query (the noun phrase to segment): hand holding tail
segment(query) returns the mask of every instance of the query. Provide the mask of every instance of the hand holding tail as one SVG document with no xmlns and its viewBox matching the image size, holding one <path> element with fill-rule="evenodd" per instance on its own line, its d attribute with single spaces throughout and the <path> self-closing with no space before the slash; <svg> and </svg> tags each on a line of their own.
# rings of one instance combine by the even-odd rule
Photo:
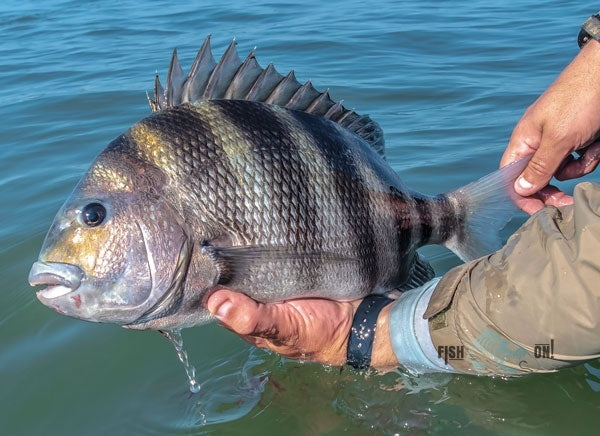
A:
<svg viewBox="0 0 600 436">
<path fill-rule="evenodd" d="M 600 130 L 600 44 L 592 39 L 581 51 L 573 61 L 556 80 L 527 110 L 515 128 L 501 162 L 501 167 L 526 156 L 532 156 L 529 164 L 515 183 L 515 192 L 528 198 L 520 202 L 520 207 L 526 212 L 532 214 L 546 205 L 560 206 L 572 203 L 572 198 L 548 183 L 552 177 L 562 180 L 580 177 L 594 170 L 600 160 L 600 143 L 595 141 Z M 576 150 L 580 156 L 577 160 L 570 154 Z"/>
</svg>

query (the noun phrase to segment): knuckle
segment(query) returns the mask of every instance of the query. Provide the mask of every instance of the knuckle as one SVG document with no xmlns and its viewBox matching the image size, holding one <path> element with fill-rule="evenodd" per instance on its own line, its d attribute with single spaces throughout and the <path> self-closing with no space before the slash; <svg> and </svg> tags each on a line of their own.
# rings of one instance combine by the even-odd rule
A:
<svg viewBox="0 0 600 436">
<path fill-rule="evenodd" d="M 549 165 L 545 160 L 538 158 L 534 157 L 530 161 L 527 167 L 532 174 L 538 178 L 545 177 L 549 174 Z"/>
<path fill-rule="evenodd" d="M 579 148 L 583 146 L 588 141 L 586 135 L 582 132 L 576 129 L 574 129 L 572 123 L 568 123 L 564 121 L 553 125 L 549 128 L 545 129 L 543 133 L 544 137 L 555 151 L 567 153 Z"/>
<path fill-rule="evenodd" d="M 568 140 L 570 134 L 566 128 L 557 125 L 550 129 L 544 132 L 547 137 L 552 143 L 557 144 L 561 144 Z"/>
</svg>

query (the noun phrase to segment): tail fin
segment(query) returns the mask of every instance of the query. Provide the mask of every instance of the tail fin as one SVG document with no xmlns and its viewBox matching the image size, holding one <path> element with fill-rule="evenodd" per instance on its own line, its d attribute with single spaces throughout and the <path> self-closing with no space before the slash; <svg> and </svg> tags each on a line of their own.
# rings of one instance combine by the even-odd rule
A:
<svg viewBox="0 0 600 436">
<path fill-rule="evenodd" d="M 512 163 L 480 179 L 445 195 L 457 206 L 464 218 L 462 229 L 452 238 L 446 241 L 444 245 L 455 253 L 464 261 L 471 260 L 493 252 L 501 247 L 501 243 L 498 233 L 515 213 L 517 209 L 515 202 L 520 197 L 514 190 L 513 185 L 515 180 L 524 169 L 529 161 L 528 157 Z"/>
</svg>

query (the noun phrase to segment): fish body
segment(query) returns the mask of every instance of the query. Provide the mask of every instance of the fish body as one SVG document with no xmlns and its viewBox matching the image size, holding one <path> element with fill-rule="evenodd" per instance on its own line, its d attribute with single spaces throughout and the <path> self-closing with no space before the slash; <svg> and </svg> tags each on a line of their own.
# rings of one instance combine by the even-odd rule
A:
<svg viewBox="0 0 600 436">
<path fill-rule="evenodd" d="M 184 80 L 172 61 L 166 92 L 156 92 L 151 104 L 156 111 L 110 143 L 97 158 L 56 217 L 30 275 L 30 283 L 50 285 L 37 293 L 40 301 L 62 313 L 91 321 L 112 322 L 131 328 L 166 329 L 199 325 L 211 320 L 204 303 L 211 292 L 222 287 L 238 290 L 260 301 L 269 302 L 305 297 L 319 297 L 346 300 L 418 286 L 432 277 L 433 271 L 415 250 L 426 244 L 446 244 L 466 259 L 491 250 L 486 227 L 512 206 L 497 196 L 504 195 L 518 169 L 506 171 L 452 193 L 428 196 L 408 190 L 383 158 L 383 141 L 376 124 L 330 101 L 323 107 L 324 93 L 312 97 L 314 102 L 299 110 L 293 108 L 309 90 L 289 92 L 281 75 L 269 94 L 256 99 L 202 98 L 185 100 L 185 96 L 211 91 L 235 97 L 232 83 L 250 93 L 260 94 L 255 81 L 267 79 L 266 69 L 259 72 L 246 61 L 236 67 L 234 76 L 227 72 L 232 55 L 227 52 L 199 91 L 189 82 L 200 79 Z M 208 59 L 200 51 L 195 68 L 199 70 Z M 480 220 L 471 216 L 480 208 Z M 228 87 L 212 77 L 216 74 Z"/>
</svg>

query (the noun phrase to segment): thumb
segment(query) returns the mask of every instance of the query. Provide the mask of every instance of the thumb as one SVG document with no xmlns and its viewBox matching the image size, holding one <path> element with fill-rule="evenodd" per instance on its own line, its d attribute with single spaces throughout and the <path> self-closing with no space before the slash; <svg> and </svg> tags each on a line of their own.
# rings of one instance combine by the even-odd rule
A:
<svg viewBox="0 0 600 436">
<path fill-rule="evenodd" d="M 207 307 L 211 314 L 213 315 L 227 327 L 234 332 L 240 335 L 254 335 L 260 332 L 271 330 L 271 316 L 269 307 L 250 298 L 243 294 L 225 289 L 214 292 L 209 298 L 207 302 Z"/>
<path fill-rule="evenodd" d="M 568 152 L 563 152 L 564 148 L 558 144 L 552 143 L 546 138 L 542 138 L 540 146 L 535 152 L 521 176 L 517 178 L 514 186 L 517 193 L 522 196 L 529 196 L 535 194 L 548 184 L 560 166 Z"/>
</svg>

